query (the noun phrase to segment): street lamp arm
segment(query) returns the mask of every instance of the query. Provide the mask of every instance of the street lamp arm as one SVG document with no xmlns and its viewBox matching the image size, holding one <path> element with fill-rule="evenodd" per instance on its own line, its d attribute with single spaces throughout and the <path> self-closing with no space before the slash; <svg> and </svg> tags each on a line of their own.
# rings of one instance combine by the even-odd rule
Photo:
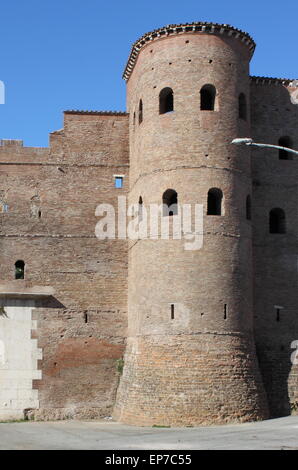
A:
<svg viewBox="0 0 298 470">
<path fill-rule="evenodd" d="M 275 145 L 258 143 L 253 142 L 251 143 L 246 143 L 246 145 L 250 146 L 254 146 L 264 148 L 272 148 L 280 150 L 284 150 L 284 151 L 298 155 L 298 151 L 294 150 L 290 148 L 279 146 Z"/>
<path fill-rule="evenodd" d="M 272 148 L 285 151 L 293 154 L 298 155 L 298 151 L 286 147 L 269 144 L 257 143 L 252 140 L 254 139 L 248 138 L 236 138 L 230 143 L 237 145 L 242 145 L 259 147 L 264 148 Z"/>
</svg>

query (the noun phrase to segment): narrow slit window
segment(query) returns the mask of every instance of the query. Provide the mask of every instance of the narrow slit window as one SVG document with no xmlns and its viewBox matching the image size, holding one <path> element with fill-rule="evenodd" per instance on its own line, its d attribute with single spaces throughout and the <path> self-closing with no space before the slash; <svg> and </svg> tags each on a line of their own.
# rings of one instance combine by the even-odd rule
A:
<svg viewBox="0 0 298 470">
<path fill-rule="evenodd" d="M 227 317 L 227 304 L 224 304 L 224 318 L 226 321 Z"/>
<path fill-rule="evenodd" d="M 143 121 L 143 104 L 141 99 L 139 102 L 138 120 L 138 121 L 140 125 Z"/>
<path fill-rule="evenodd" d="M 141 196 L 140 195 L 138 204 L 139 206 L 139 212 L 138 210 L 139 221 L 140 223 L 143 219 L 143 201 Z"/>
<path fill-rule="evenodd" d="M 171 304 L 171 318 L 173 321 L 174 317 L 174 313 L 175 315 L 174 309 L 175 311 L 174 304 Z"/>
<path fill-rule="evenodd" d="M 15 264 L 15 279 L 24 279 L 25 271 L 25 265 L 24 261 L 20 260 L 17 260 Z"/>
<path fill-rule="evenodd" d="M 281 315 L 284 308 L 284 307 L 280 305 L 276 305 L 274 306 L 275 312 L 276 317 L 275 315 L 276 322 L 280 322 L 281 320 L 281 316 L 283 315 Z"/>
</svg>

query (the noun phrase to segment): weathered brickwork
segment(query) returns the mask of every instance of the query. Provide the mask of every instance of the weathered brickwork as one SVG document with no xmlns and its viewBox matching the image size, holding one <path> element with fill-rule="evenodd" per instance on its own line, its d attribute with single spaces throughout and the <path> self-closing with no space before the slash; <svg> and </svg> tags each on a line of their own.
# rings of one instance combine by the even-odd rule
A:
<svg viewBox="0 0 298 470">
<path fill-rule="evenodd" d="M 249 119 L 242 122 L 238 115 L 238 95 L 243 92 L 249 98 L 249 81 L 248 66 L 251 50 L 236 39 L 212 35 L 197 35 L 181 34 L 158 40 L 143 46 L 128 82 L 128 108 L 131 115 L 138 110 L 139 99 L 143 104 L 143 123 L 130 126 L 130 203 L 137 202 L 141 195 L 144 205 L 161 202 L 163 192 L 172 187 L 178 193 L 179 203 L 203 204 L 207 214 L 207 195 L 210 188 L 220 188 L 224 195 L 224 217 L 204 215 L 204 242 L 201 250 L 187 251 L 183 248 L 184 240 L 141 240 L 130 246 L 128 307 L 129 315 L 128 333 L 130 348 L 126 350 L 124 373 L 118 394 L 115 417 L 127 422 L 145 424 L 203 424 L 233 420 L 259 419 L 267 417 L 267 403 L 253 347 L 252 244 L 251 223 L 245 218 L 245 199 L 251 192 L 251 169 L 250 156 L 229 145 L 236 134 L 250 135 Z M 200 89 L 207 84 L 215 85 L 217 93 L 214 111 L 200 110 Z M 159 114 L 159 92 L 166 87 L 171 87 L 174 97 L 174 112 Z M 172 304 L 176 306 L 174 320 L 169 309 Z M 233 356 L 232 349 L 239 347 L 239 355 Z"/>
<path fill-rule="evenodd" d="M 38 391 L 40 408 L 33 412 L 37 418 L 47 419 L 71 417 L 81 417 L 110 416 L 118 383 L 117 360 L 123 356 L 126 332 L 127 252 L 126 241 L 98 240 L 95 235 L 95 228 L 98 218 L 94 215 L 97 205 L 104 202 L 117 206 L 117 196 L 126 194 L 128 187 L 127 115 L 76 114 L 66 113 L 64 130 L 51 134 L 51 145 L 49 149 L 27 149 L 11 142 L 0 147 L 1 171 L 1 187 L 9 211 L 1 214 L 1 279 L 5 281 L 14 279 L 14 263 L 18 260 L 25 260 L 25 280 L 13 281 L 19 285 L 31 286 L 35 284 L 54 287 L 55 294 L 52 298 L 42 301 L 34 313 L 37 324 L 36 336 L 43 355 L 40 365 L 43 380 L 36 380 L 33 385 Z M 126 174 L 124 188 L 115 190 L 113 174 Z"/>
<path fill-rule="evenodd" d="M 32 336 L 43 357 L 37 361 L 42 378 L 33 380 L 32 388 L 39 405 L 25 413 L 36 419 L 92 418 L 113 415 L 115 419 L 134 425 L 175 425 L 179 426 L 248 421 L 289 414 L 298 403 L 297 368 L 291 361 L 291 342 L 298 340 L 297 237 L 298 160 L 280 160 L 276 151 L 255 150 L 229 145 L 234 137 L 253 137 L 255 141 L 277 144 L 280 137 L 289 136 L 297 149 L 298 107 L 289 99 L 295 88 L 288 80 L 249 77 L 249 63 L 256 44 L 247 34 L 227 25 L 195 23 L 186 25 L 169 26 L 145 35 L 134 44 L 124 74 L 127 85 L 127 113 L 66 111 L 63 129 L 50 134 L 50 148 L 25 148 L 20 141 L 2 141 L 0 148 L 0 247 L 1 285 L 11 281 L 15 291 L 23 291 L 37 285 L 52 287 L 55 294 L 34 300 Z M 111 204 L 117 210 L 118 196 L 127 196 L 129 204 L 137 204 L 142 199 L 144 212 L 152 204 L 160 204 L 167 188 L 177 191 L 179 204 L 200 204 L 203 208 L 203 243 L 200 249 L 185 250 L 185 240 L 154 240 L 96 239 L 96 208 L 100 203 Z M 269 234 L 269 211 L 280 207 L 286 212 L 286 234 Z M 218 187 L 223 193 L 221 215 L 207 215 L 208 190 Z M 216 88 L 214 110 L 202 110 L 200 91 L 205 84 Z M 173 89 L 173 110 L 160 115 L 159 94 L 164 87 Z M 14 280 L 16 260 L 25 261 L 25 279 Z M 245 95 L 244 117 L 239 115 L 239 94 Z M 115 175 L 123 176 L 124 188 L 115 188 Z M 247 217 L 247 196 L 252 200 L 252 217 Z M 171 228 L 180 214 L 169 217 Z"/>
<path fill-rule="evenodd" d="M 282 416 L 289 413 L 291 406 L 298 402 L 297 365 L 292 364 L 290 358 L 295 349 L 291 349 L 291 343 L 298 339 L 298 296 L 297 271 L 298 249 L 298 215 L 296 202 L 298 198 L 298 161 L 297 157 L 292 160 L 280 160 L 278 150 L 258 149 L 253 152 L 252 166 L 253 170 L 253 198 L 254 278 L 254 306 L 256 342 L 261 369 L 268 396 L 271 416 Z M 291 96 L 295 89 L 287 83 L 265 81 L 253 79 L 251 85 L 252 107 L 252 136 L 254 140 L 277 145 L 280 137 L 287 136 L 291 138 L 294 149 L 298 149 L 297 127 L 298 123 L 298 105 L 291 102 Z M 286 234 L 269 234 L 269 211 L 277 207 L 283 209 L 286 215 Z M 276 306 L 282 307 L 278 322 Z"/>
</svg>

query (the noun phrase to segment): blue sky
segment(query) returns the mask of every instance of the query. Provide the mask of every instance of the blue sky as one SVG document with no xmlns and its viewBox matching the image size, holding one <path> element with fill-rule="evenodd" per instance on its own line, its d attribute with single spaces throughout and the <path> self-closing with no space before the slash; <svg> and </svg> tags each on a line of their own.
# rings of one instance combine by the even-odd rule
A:
<svg viewBox="0 0 298 470">
<path fill-rule="evenodd" d="M 198 21 L 207 21 L 230 24 L 249 33 L 258 45 L 251 63 L 251 74 L 255 75 L 292 78 L 298 78 L 297 42 L 298 7 L 296 2 L 286 0 L 282 2 L 262 0 L 246 2 L 223 0 L 202 1 L 186 0 L 115 1 L 86 0 L 2 0 L 0 14 L 1 59 L 0 78 L 6 85 L 6 103 L 0 105 L 0 138 L 23 139 L 26 146 L 48 146 L 48 132 L 60 129 L 63 125 L 62 111 L 66 109 L 99 110 L 125 110 L 125 83 L 122 79 L 122 74 L 132 43 L 146 32 L 168 24 Z"/>
</svg>

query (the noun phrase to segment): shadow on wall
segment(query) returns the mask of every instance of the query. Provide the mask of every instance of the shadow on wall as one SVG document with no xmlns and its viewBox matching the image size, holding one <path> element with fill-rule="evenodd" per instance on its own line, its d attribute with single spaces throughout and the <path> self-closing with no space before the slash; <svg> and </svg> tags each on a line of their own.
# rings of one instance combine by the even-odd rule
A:
<svg viewBox="0 0 298 470">
<path fill-rule="evenodd" d="M 280 83 L 276 83 L 275 85 L 257 84 L 253 82 L 253 90 L 251 96 L 251 109 L 252 137 L 257 141 L 278 145 L 280 139 L 289 139 L 290 145 L 283 145 L 294 148 L 298 147 L 296 127 L 298 116 L 298 86 L 293 86 L 288 88 L 284 85 Z M 281 153 L 279 159 L 292 159 L 291 154 L 286 155 Z M 272 159 L 273 151 L 269 149 L 267 157 Z"/>
<path fill-rule="evenodd" d="M 49 296 L 45 298 L 38 298 L 34 300 L 34 308 L 61 309 L 65 309 L 66 308 L 64 304 L 63 304 L 57 299 L 53 296 Z M 28 306 L 28 301 L 32 300 L 28 297 L 23 296 L 21 297 L 9 297 L 5 299 L 5 304 L 4 308 L 0 306 L 0 316 L 7 316 L 5 312 L 5 306 L 8 306 L 7 307 L 16 305 L 16 298 L 18 301 L 18 306 L 24 306 L 24 307 Z"/>
<path fill-rule="evenodd" d="M 296 391 L 296 401 L 293 395 L 293 391 L 297 382 L 297 375 L 296 366 L 291 363 L 291 355 L 294 351 L 288 347 L 283 348 L 281 347 L 277 348 L 277 345 L 272 345 L 272 347 L 266 347 L 257 345 L 257 355 L 262 376 L 267 395 L 271 419 L 290 415 L 293 410 L 295 403 L 298 399 L 298 394 Z M 291 344 L 292 337 L 289 336 L 287 344 Z M 291 384 L 292 381 L 296 383 Z"/>
</svg>

